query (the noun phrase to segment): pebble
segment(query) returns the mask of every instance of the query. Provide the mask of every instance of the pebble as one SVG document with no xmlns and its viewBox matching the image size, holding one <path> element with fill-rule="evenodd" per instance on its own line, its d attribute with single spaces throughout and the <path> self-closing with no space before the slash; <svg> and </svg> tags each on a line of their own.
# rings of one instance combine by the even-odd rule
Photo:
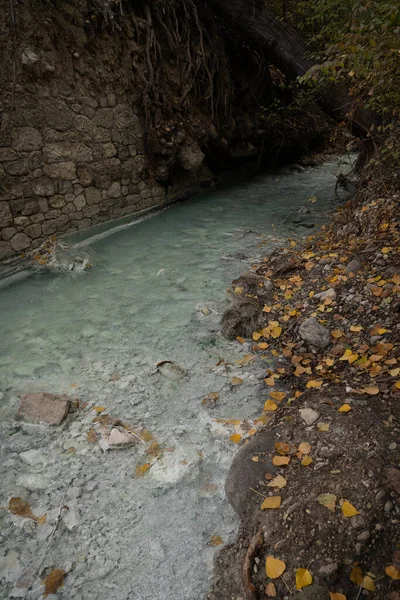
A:
<svg viewBox="0 0 400 600">
<path fill-rule="evenodd" d="M 393 509 L 393 503 L 391 501 L 387 501 L 384 506 L 384 510 L 386 513 L 390 513 Z"/>
<path fill-rule="evenodd" d="M 20 453 L 20 457 L 22 461 L 26 464 L 30 466 L 34 466 L 46 462 L 46 457 L 42 451 L 36 449 L 32 449 L 25 452 Z"/>
<path fill-rule="evenodd" d="M 379 532 L 383 531 L 384 530 L 384 526 L 381 524 L 379 523 L 375 525 L 375 530 Z"/>
<path fill-rule="evenodd" d="M 383 489 L 382 489 L 378 491 L 375 497 L 376 501 L 379 502 L 383 501 L 386 495 L 386 491 Z"/>
<path fill-rule="evenodd" d="M 319 418 L 320 414 L 316 411 L 310 408 L 303 408 L 305 409 L 300 409 L 300 415 L 302 419 L 307 425 L 311 425 Z"/>
<path fill-rule="evenodd" d="M 370 536 L 370 532 L 367 530 L 365 531 L 364 531 L 360 534 L 357 537 L 357 541 L 362 542 L 366 542 L 369 540 Z"/>
<path fill-rule="evenodd" d="M 329 576 L 336 572 L 338 569 L 338 564 L 336 563 L 331 563 L 329 564 L 321 567 L 318 572 L 320 576 Z"/>
<path fill-rule="evenodd" d="M 395 450 L 397 448 L 397 444 L 398 443 L 394 442 L 390 444 L 389 447 L 390 450 Z"/>
<path fill-rule="evenodd" d="M 352 528 L 356 529 L 360 529 L 364 527 L 366 523 L 365 524 L 365 519 L 360 515 L 356 515 L 352 517 L 351 516 L 350 523 Z"/>
</svg>

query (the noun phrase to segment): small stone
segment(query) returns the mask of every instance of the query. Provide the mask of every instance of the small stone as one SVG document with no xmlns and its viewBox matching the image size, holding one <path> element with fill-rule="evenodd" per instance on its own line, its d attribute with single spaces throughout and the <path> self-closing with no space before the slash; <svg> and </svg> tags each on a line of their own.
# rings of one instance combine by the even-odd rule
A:
<svg viewBox="0 0 400 600">
<path fill-rule="evenodd" d="M 398 469 L 393 468 L 389 468 L 385 470 L 385 474 L 391 487 L 400 495 L 400 470 Z"/>
<path fill-rule="evenodd" d="M 326 348 L 331 342 L 331 336 L 329 330 L 323 326 L 318 322 L 316 318 L 310 317 L 301 324 L 299 328 L 299 334 L 300 338 L 312 345 L 317 347 Z"/>
<path fill-rule="evenodd" d="M 369 540 L 370 536 L 370 532 L 367 530 L 365 531 L 364 531 L 360 534 L 357 537 L 357 541 L 362 542 L 366 542 Z"/>
<path fill-rule="evenodd" d="M 326 299 L 330 299 L 335 300 L 337 295 L 335 290 L 334 288 L 330 288 L 327 290 L 314 295 L 314 298 L 324 301 Z"/>
<path fill-rule="evenodd" d="M 361 554 L 362 550 L 362 544 L 358 542 L 355 547 L 355 551 L 357 555 Z"/>
<path fill-rule="evenodd" d="M 318 572 L 322 577 L 328 577 L 335 573 L 338 569 L 338 564 L 336 563 L 331 563 L 329 564 L 321 567 Z"/>
<path fill-rule="evenodd" d="M 22 461 L 30 466 L 34 466 L 46 462 L 46 457 L 41 450 L 36 449 L 33 449 L 20 453 L 20 457 Z"/>
<path fill-rule="evenodd" d="M 360 529 L 364 527 L 365 527 L 365 519 L 360 515 L 356 515 L 352 517 L 351 516 L 350 523 L 352 528 L 356 529 Z"/>
<path fill-rule="evenodd" d="M 356 273 L 362 269 L 362 266 L 359 260 L 358 259 L 354 259 L 347 265 L 346 269 L 346 273 Z"/>
<path fill-rule="evenodd" d="M 38 423 L 45 423 L 49 425 L 59 425 L 68 414 L 70 403 L 70 399 L 64 395 L 56 395 L 48 393 L 32 393 L 24 396 L 21 401 L 16 417 L 25 420 Z"/>
<path fill-rule="evenodd" d="M 395 450 L 397 448 L 397 444 L 396 442 L 392 442 L 389 446 L 390 451 L 391 450 Z M 11 243 L 12 245 L 12 242 Z"/>
<path fill-rule="evenodd" d="M 386 491 L 383 489 L 382 489 L 378 491 L 375 497 L 376 501 L 378 502 L 382 502 L 384 499 L 386 495 Z"/>
<path fill-rule="evenodd" d="M 379 532 L 383 531 L 384 530 L 384 526 L 381 524 L 379 523 L 375 525 L 375 530 Z"/>
<path fill-rule="evenodd" d="M 305 408 L 299 410 L 300 415 L 302 419 L 307 425 L 311 425 L 319 418 L 320 414 L 316 411 L 310 408 Z"/>
<path fill-rule="evenodd" d="M 384 510 L 386 513 L 390 513 L 393 509 L 393 503 L 391 501 L 387 501 L 384 506 Z"/>
</svg>

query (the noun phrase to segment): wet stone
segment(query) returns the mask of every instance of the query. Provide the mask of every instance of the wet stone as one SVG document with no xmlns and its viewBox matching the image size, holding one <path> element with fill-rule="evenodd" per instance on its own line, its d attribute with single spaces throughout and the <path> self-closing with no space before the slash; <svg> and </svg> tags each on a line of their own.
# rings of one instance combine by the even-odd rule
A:
<svg viewBox="0 0 400 600">
<path fill-rule="evenodd" d="M 38 423 L 44 423 L 50 425 L 59 425 L 64 419 L 67 416 L 70 404 L 70 399 L 64 395 L 56 395 L 48 393 L 32 393 L 24 396 L 21 401 L 16 417 L 20 419 Z"/>
</svg>

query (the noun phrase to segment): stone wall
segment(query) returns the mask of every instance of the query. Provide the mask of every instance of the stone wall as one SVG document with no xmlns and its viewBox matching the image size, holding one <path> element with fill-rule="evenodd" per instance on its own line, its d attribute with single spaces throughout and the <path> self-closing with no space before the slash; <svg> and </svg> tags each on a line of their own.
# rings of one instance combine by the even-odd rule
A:
<svg viewBox="0 0 400 600">
<path fill-rule="evenodd" d="M 132 37 L 104 34 L 93 41 L 81 27 L 74 27 L 73 45 L 61 38 L 66 34 L 52 23 L 44 23 L 36 35 L 39 26 L 35 15 L 21 5 L 19 17 L 20 30 L 24 35 L 17 42 L 18 49 L 16 58 L 17 78 L 13 81 L 12 70 L 0 72 L 1 112 L 0 143 L 0 260 L 17 253 L 29 251 L 50 236 L 58 236 L 111 219 L 160 205 L 166 200 L 166 190 L 150 177 L 145 158 L 143 123 L 140 117 L 140 84 L 132 74 L 132 60 L 138 48 Z M 12 65 L 9 31 L 0 29 L 0 53 L 4 58 L 3 66 Z M 173 185 L 169 190 L 169 197 L 174 191 Z"/>
</svg>

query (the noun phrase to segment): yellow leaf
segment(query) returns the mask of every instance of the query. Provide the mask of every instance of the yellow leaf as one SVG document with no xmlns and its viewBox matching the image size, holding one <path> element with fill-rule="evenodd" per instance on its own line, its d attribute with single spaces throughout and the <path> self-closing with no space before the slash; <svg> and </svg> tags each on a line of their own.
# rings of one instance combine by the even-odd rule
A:
<svg viewBox="0 0 400 600">
<path fill-rule="evenodd" d="M 142 476 L 150 469 L 151 465 L 150 463 L 145 463 L 141 465 L 139 465 L 137 466 L 135 471 L 136 477 L 140 477 Z"/>
<path fill-rule="evenodd" d="M 262 503 L 260 508 L 263 510 L 266 509 L 276 509 L 280 507 L 281 503 L 281 496 L 273 496 L 265 498 L 265 499 Z"/>
<path fill-rule="evenodd" d="M 259 456 L 254 456 L 250 459 L 254 462 L 259 462 Z"/>
<path fill-rule="evenodd" d="M 276 597 L 276 589 L 274 584 L 272 583 L 274 582 L 269 582 L 266 587 L 265 590 L 265 595 L 269 597 Z"/>
<path fill-rule="evenodd" d="M 280 577 L 286 569 L 286 564 L 282 561 L 271 556 L 267 556 L 266 563 L 266 574 L 269 578 L 274 579 Z"/>
<path fill-rule="evenodd" d="M 341 507 L 342 508 L 342 512 L 345 517 L 351 517 L 356 515 L 360 513 L 359 512 L 352 504 L 347 501 L 344 501 Z"/>
<path fill-rule="evenodd" d="M 279 402 L 283 400 L 286 396 L 286 393 L 277 391 L 274 391 L 270 393 L 270 396 L 275 400 Z"/>
<path fill-rule="evenodd" d="M 381 250 L 382 254 L 387 254 L 393 249 L 390 247 L 383 247 Z"/>
<path fill-rule="evenodd" d="M 278 407 L 276 403 L 272 400 L 269 399 L 265 402 L 263 411 L 273 411 L 277 410 Z"/>
<path fill-rule="evenodd" d="M 263 308 L 263 312 L 268 313 L 270 313 L 272 309 L 272 307 L 270 306 L 265 305 Z"/>
<path fill-rule="evenodd" d="M 242 294 L 243 291 L 243 287 L 237 286 L 239 287 L 235 287 L 234 290 L 235 294 L 239 295 Z"/>
<path fill-rule="evenodd" d="M 393 565 L 391 565 L 387 567 L 385 569 L 386 574 L 392 579 L 395 580 L 400 580 L 400 569 L 397 568 Z"/>
<path fill-rule="evenodd" d="M 230 440 L 235 443 L 239 443 L 242 437 L 240 434 L 236 433 L 230 436 Z"/>
<path fill-rule="evenodd" d="M 323 384 L 323 380 L 310 380 L 309 382 L 308 380 L 306 387 L 309 388 L 315 388 L 320 389 Z"/>
<path fill-rule="evenodd" d="M 257 341 L 263 336 L 260 333 L 256 332 L 255 331 L 252 335 L 252 339 L 255 341 Z"/>
<path fill-rule="evenodd" d="M 236 339 L 238 341 L 242 344 L 244 344 L 245 343 L 245 339 L 243 337 L 239 336 L 237 336 Z"/>
<path fill-rule="evenodd" d="M 311 585 L 312 581 L 313 581 L 311 573 L 306 569 L 302 568 L 300 568 L 296 570 L 296 589 L 299 590 L 307 586 Z"/>
<path fill-rule="evenodd" d="M 234 385 L 239 385 L 243 383 L 243 380 L 241 378 L 237 377 L 233 377 L 231 380 L 231 384 Z"/>
<path fill-rule="evenodd" d="M 362 571 L 360 567 L 357 566 L 352 568 L 350 575 L 350 580 L 354 583 L 359 586 L 361 586 L 363 581 Z"/>
<path fill-rule="evenodd" d="M 287 482 L 287 481 L 283 476 L 279 475 L 278 475 L 273 479 L 271 480 L 269 484 L 266 485 L 269 487 L 277 487 L 280 489 L 281 489 L 286 486 Z"/>
<path fill-rule="evenodd" d="M 284 454 L 289 454 L 291 450 L 291 448 L 290 444 L 283 442 L 276 442 L 274 445 L 276 450 L 281 454 L 286 455 Z"/>
<path fill-rule="evenodd" d="M 336 495 L 335 495 L 331 493 L 321 493 L 317 498 L 317 502 L 322 505 L 324 506 L 333 512 L 335 512 L 336 504 Z"/>
<path fill-rule="evenodd" d="M 265 342 L 260 342 L 257 346 L 258 349 L 267 349 L 269 346 L 269 344 Z"/>
<path fill-rule="evenodd" d="M 272 458 L 272 464 L 275 466 L 283 466 L 288 465 L 290 461 L 290 457 L 284 456 L 274 455 Z"/>
<path fill-rule="evenodd" d="M 400 368 L 396 367 L 398 368 L 393 369 L 389 371 L 390 375 L 394 377 L 398 375 L 399 375 L 400 371 Z"/>
<path fill-rule="evenodd" d="M 271 331 L 271 336 L 276 339 L 277 338 L 281 335 L 282 329 L 282 327 L 278 326 L 274 327 L 273 327 Z"/>
<path fill-rule="evenodd" d="M 367 575 L 363 577 L 362 584 L 361 584 L 363 588 L 369 591 L 374 592 L 375 590 L 375 585 L 373 579 L 369 576 Z"/>
<path fill-rule="evenodd" d="M 45 590 L 43 595 L 45 599 L 49 594 L 55 594 L 59 588 L 63 586 L 65 575 L 65 571 L 61 569 L 53 569 L 47 576 L 43 581 L 45 586 Z"/>
<path fill-rule="evenodd" d="M 326 365 L 329 366 L 333 366 L 334 364 L 334 359 L 330 358 L 327 358 L 325 361 Z"/>
<path fill-rule="evenodd" d="M 311 447 L 309 443 L 305 442 L 302 442 L 298 447 L 298 451 L 306 455 L 310 453 L 311 451 Z"/>
<path fill-rule="evenodd" d="M 396 381 L 395 384 L 394 384 L 397 389 L 400 389 L 400 380 L 398 381 Z"/>
<path fill-rule="evenodd" d="M 358 332 L 362 331 L 363 327 L 360 325 L 354 325 L 350 326 L 350 331 L 354 332 Z"/>
<path fill-rule="evenodd" d="M 345 403 L 338 409 L 338 412 L 345 413 L 346 413 L 352 410 L 352 408 L 349 404 Z"/>
<path fill-rule="evenodd" d="M 36 518 L 36 522 L 40 525 L 45 524 L 47 519 L 46 514 L 41 516 L 40 516 Z"/>
<path fill-rule="evenodd" d="M 302 466 L 308 466 L 313 462 L 312 458 L 308 455 L 305 455 L 301 462 Z"/>
<path fill-rule="evenodd" d="M 214 535 L 212 536 L 211 536 L 209 544 L 210 546 L 215 547 L 219 546 L 223 544 L 223 539 L 220 537 L 222 536 Z"/>
<path fill-rule="evenodd" d="M 273 387 L 275 385 L 275 381 L 274 376 L 270 376 L 269 378 L 265 378 L 264 381 L 268 386 Z"/>
<path fill-rule="evenodd" d="M 330 423 L 327 423 L 321 422 L 317 424 L 317 428 L 319 432 L 325 432 L 329 431 L 330 425 Z"/>
<path fill-rule="evenodd" d="M 107 409 L 103 406 L 93 406 L 92 409 L 93 410 L 100 414 L 101 413 L 105 411 Z"/>
<path fill-rule="evenodd" d="M 330 600 L 346 600 L 346 596 L 345 595 L 341 593 L 337 593 L 329 592 L 330 594 Z"/>
</svg>

